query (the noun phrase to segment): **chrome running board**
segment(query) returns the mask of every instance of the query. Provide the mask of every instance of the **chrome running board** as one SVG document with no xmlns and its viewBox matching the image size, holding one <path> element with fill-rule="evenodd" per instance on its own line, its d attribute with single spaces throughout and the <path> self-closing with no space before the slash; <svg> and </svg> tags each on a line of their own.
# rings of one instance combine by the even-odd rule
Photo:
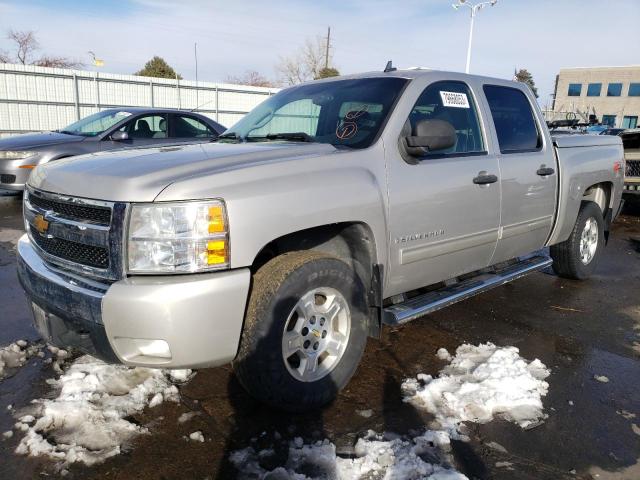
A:
<svg viewBox="0 0 640 480">
<path fill-rule="evenodd" d="M 504 268 L 488 272 L 483 272 L 478 275 L 439 289 L 413 297 L 401 303 L 395 304 L 384 308 L 383 323 L 389 325 L 397 325 L 405 323 L 476 295 L 547 267 L 553 263 L 552 259 L 545 255 L 535 255 L 519 261 Z"/>
</svg>

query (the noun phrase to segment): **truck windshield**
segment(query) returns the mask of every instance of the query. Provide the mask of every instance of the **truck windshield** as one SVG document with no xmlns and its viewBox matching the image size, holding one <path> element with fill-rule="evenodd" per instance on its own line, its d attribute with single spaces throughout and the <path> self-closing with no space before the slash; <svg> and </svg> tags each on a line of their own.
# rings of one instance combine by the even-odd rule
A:
<svg viewBox="0 0 640 480">
<path fill-rule="evenodd" d="M 90 137 L 99 135 L 114 125 L 120 122 L 131 115 L 131 113 L 123 110 L 113 111 L 115 110 L 108 110 L 93 114 L 77 121 L 66 127 L 60 130 L 60 133 Z"/>
<path fill-rule="evenodd" d="M 400 93 L 408 80 L 395 77 L 389 78 L 369 78 L 320 82 L 289 88 L 278 93 L 258 106 L 221 136 L 222 140 L 256 142 L 277 141 L 299 141 L 325 143 L 354 148 L 366 148 L 376 140 Z"/>
</svg>

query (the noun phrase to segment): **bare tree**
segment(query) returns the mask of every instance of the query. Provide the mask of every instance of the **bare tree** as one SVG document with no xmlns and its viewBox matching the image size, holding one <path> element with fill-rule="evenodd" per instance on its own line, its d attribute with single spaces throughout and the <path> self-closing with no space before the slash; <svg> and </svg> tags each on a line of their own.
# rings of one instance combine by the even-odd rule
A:
<svg viewBox="0 0 640 480">
<path fill-rule="evenodd" d="M 24 31 L 8 30 L 6 38 L 14 44 L 15 52 L 13 56 L 0 51 L 0 62 L 7 63 L 17 63 L 25 65 L 33 65 L 64 68 L 70 68 L 82 66 L 82 63 L 65 57 L 51 56 L 45 55 L 39 58 L 34 58 L 35 53 L 40 49 L 40 45 L 33 31 Z"/>
<path fill-rule="evenodd" d="M 260 87 L 274 87 L 275 83 L 256 71 L 248 70 L 243 75 L 239 76 L 227 76 L 224 82 L 240 85 L 244 85 Z"/>
<path fill-rule="evenodd" d="M 7 34 L 7 39 L 15 43 L 15 47 L 16 51 L 15 55 L 17 62 L 24 65 L 32 63 L 31 58 L 34 52 L 40 49 L 40 46 L 33 31 L 23 31 L 9 30 Z"/>
<path fill-rule="evenodd" d="M 298 51 L 287 57 L 281 57 L 280 61 L 276 68 L 281 82 L 288 85 L 292 85 L 306 81 L 323 77 L 321 73 L 326 67 L 327 46 L 324 38 L 318 36 L 314 39 L 307 39 L 305 43 Z M 329 64 L 331 66 L 332 54 L 331 50 L 329 50 L 328 56 Z"/>
</svg>

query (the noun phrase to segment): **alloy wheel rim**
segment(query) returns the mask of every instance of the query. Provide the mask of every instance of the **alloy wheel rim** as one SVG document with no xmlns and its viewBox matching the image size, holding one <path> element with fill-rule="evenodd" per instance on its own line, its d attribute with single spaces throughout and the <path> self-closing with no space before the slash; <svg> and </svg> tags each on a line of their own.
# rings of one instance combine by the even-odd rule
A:
<svg viewBox="0 0 640 480">
<path fill-rule="evenodd" d="M 591 217 L 586 220 L 581 236 L 579 247 L 580 260 L 584 265 L 588 265 L 594 258 L 598 244 L 598 225 L 595 218 Z"/>
<path fill-rule="evenodd" d="M 302 296 L 293 308 L 286 321 L 282 338 L 282 357 L 289 373 L 298 380 L 304 382 L 313 382 L 319 380 L 327 375 L 337 366 L 345 352 L 350 335 L 351 317 L 348 304 L 341 292 L 329 287 L 321 287 L 309 291 Z"/>
</svg>

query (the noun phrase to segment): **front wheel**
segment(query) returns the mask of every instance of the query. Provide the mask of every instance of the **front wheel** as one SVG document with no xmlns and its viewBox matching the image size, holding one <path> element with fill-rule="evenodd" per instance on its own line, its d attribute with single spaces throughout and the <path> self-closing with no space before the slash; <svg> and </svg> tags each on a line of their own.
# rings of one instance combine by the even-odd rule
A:
<svg viewBox="0 0 640 480">
<path fill-rule="evenodd" d="M 574 279 L 585 279 L 591 276 L 599 260 L 604 244 L 604 223 L 601 210 L 595 202 L 583 202 L 570 237 L 564 242 L 551 246 L 550 253 L 553 260 L 553 269 L 559 276 Z"/>
<path fill-rule="evenodd" d="M 367 336 L 367 311 L 365 290 L 360 280 L 352 269 L 340 260 L 318 252 L 304 251 L 284 254 L 269 261 L 255 274 L 239 351 L 233 365 L 238 379 L 248 392 L 261 401 L 287 410 L 302 411 L 318 407 L 330 401 L 348 382 L 356 369 L 364 350 Z"/>
</svg>

